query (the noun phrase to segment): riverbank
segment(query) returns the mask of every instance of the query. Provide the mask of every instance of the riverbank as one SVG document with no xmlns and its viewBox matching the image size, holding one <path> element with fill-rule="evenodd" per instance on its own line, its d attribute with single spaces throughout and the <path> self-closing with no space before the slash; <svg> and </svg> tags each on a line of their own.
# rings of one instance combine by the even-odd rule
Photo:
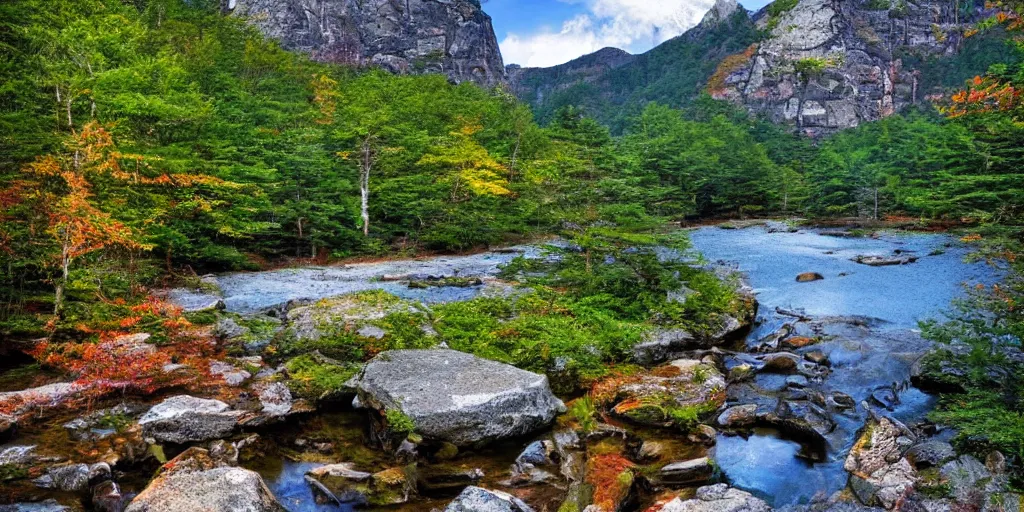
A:
<svg viewBox="0 0 1024 512">
<path fill-rule="evenodd" d="M 990 283 L 997 279 L 986 267 L 962 262 L 969 249 L 942 235 L 839 237 L 813 230 L 703 228 L 690 234 L 694 245 L 729 283 L 734 270 L 747 276 L 728 317 L 713 309 L 715 323 L 631 321 L 629 304 L 611 301 L 595 311 L 595 297 L 543 291 L 567 274 L 549 256 L 531 247 L 467 256 L 225 275 L 210 279 L 187 317 L 204 323 L 220 351 L 208 365 L 217 378 L 204 389 L 170 389 L 125 409 L 117 399 L 96 402 L 97 415 L 32 420 L 16 433 L 4 450 L 11 500 L 55 499 L 91 510 L 121 510 L 94 496 L 99 484 L 116 483 L 121 507 L 137 492 L 150 501 L 179 479 L 215 495 L 224 491 L 212 476 L 237 467 L 242 479 L 263 481 L 240 497 L 272 507 L 271 498 L 294 512 L 345 509 L 359 503 L 409 510 L 439 509 L 469 498 L 477 487 L 496 510 L 583 510 L 656 510 L 692 499 L 695 488 L 724 480 L 736 489 L 705 488 L 689 507 L 716 511 L 724 498 L 745 503 L 752 508 L 795 505 L 839 510 L 848 502 L 884 505 L 894 492 L 907 499 L 962 503 L 957 493 L 976 482 L 949 481 L 948 472 L 973 463 L 952 453 L 922 463 L 910 454 L 947 443 L 951 432 L 924 420 L 934 400 L 909 386 L 914 361 L 932 347 L 916 330 L 916 321 L 942 312 L 965 283 Z M 697 272 L 649 307 L 666 308 L 661 315 L 708 315 L 689 307 L 713 305 L 703 274 Z M 395 350 L 440 347 L 483 356 L 458 363 L 450 376 L 418 357 L 405 364 Z M 400 365 L 412 388 L 379 386 L 355 362 L 364 357 L 385 365 Z M 39 478 L 74 474 L 67 466 L 98 474 L 69 490 L 39 487 Z M 878 267 L 855 262 L 859 256 L 897 253 L 921 255 L 912 264 Z M 492 420 L 462 424 L 433 410 L 438 396 L 453 396 L 458 418 L 481 414 Z M 641 259 L 628 250 L 603 264 L 652 264 L 677 272 L 663 257 Z M 172 467 L 190 468 L 150 483 L 148 476 L 161 461 L 175 457 Z M 517 385 L 518 373 L 495 381 L 486 376 L 520 371 L 543 378 L 543 386 Z M 497 413 L 509 413 L 510 429 L 469 434 L 469 425 L 503 425 Z M 865 447 L 893 443 L 900 449 L 873 462 Z M 121 340 L 112 346 L 148 351 L 146 340 Z M 498 396 L 524 396 L 544 389 L 539 397 L 493 405 Z M 585 265 L 584 254 L 561 247 L 555 253 Z M 180 390 L 214 402 L 177 403 Z M 593 273 L 611 278 L 626 267 L 613 266 Z M 823 279 L 798 284 L 797 275 L 811 272 Z M 884 475 L 902 475 L 898 485 L 881 484 Z M 418 389 L 448 389 L 419 399 Z M 753 317 L 753 293 L 762 306 Z M 697 291 L 708 300 L 691 301 Z M 985 497 L 1003 493 L 994 486 Z"/>
</svg>

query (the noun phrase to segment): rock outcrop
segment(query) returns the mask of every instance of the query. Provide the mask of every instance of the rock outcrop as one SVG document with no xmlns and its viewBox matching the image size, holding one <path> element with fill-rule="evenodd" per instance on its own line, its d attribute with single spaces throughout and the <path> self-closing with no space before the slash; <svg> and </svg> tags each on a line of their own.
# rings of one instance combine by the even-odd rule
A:
<svg viewBox="0 0 1024 512">
<path fill-rule="evenodd" d="M 566 410 L 564 404 L 551 393 L 547 377 L 453 350 L 400 350 L 382 353 L 369 363 L 361 374 L 347 385 L 357 390 L 359 403 L 385 413 L 397 411 L 412 421 L 416 432 L 431 441 L 451 443 L 457 446 L 477 445 L 491 441 L 525 435 L 550 425 L 558 414 Z"/>
<path fill-rule="evenodd" d="M 484 13 L 478 0 L 233 0 L 225 4 L 225 9 L 248 20 L 268 36 L 279 40 L 286 49 L 308 52 L 317 60 L 357 66 L 375 66 L 397 73 L 439 73 L 456 82 L 472 81 L 489 87 L 504 82 L 504 65 L 490 17 Z"/>
<path fill-rule="evenodd" d="M 259 475 L 252 471 L 228 465 L 212 456 L 207 450 L 192 448 L 163 466 L 159 475 L 127 507 L 126 512 L 179 512 L 189 510 L 200 510 L 210 512 L 285 512 L 285 508 L 276 500 Z"/>
<path fill-rule="evenodd" d="M 713 96 L 747 106 L 752 112 L 766 115 L 777 123 L 792 123 L 808 135 L 819 135 L 887 117 L 924 98 L 928 91 L 920 90 L 921 72 L 909 66 L 902 56 L 910 54 L 936 56 L 956 54 L 963 40 L 961 28 L 977 15 L 973 6 L 966 10 L 951 2 L 929 1 L 800 0 L 792 9 L 780 13 L 765 9 L 756 16 L 757 27 L 770 31 L 769 37 L 746 51 L 724 60 L 709 85 Z"/>
<path fill-rule="evenodd" d="M 167 442 L 181 444 L 221 439 L 231 434 L 236 427 L 243 412 L 234 411 L 225 403 L 215 400 L 202 399 L 185 395 L 181 395 L 167 399 L 151 408 L 139 421 L 145 435 L 159 442 Z"/>
</svg>

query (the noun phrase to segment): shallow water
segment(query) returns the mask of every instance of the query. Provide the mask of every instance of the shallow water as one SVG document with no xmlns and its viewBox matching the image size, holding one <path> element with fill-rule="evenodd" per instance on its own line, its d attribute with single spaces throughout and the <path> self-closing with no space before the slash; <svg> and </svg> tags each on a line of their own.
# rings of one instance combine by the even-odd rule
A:
<svg viewBox="0 0 1024 512">
<path fill-rule="evenodd" d="M 928 234 L 885 234 L 876 239 L 826 236 L 813 229 L 794 233 L 770 233 L 762 227 L 733 230 L 710 227 L 692 231 L 693 246 L 712 262 L 732 265 L 745 274 L 761 303 L 758 322 L 748 339 L 748 346 L 796 319 L 778 314 L 776 308 L 802 312 L 820 322 L 826 341 L 808 348 L 826 352 L 832 362 L 832 374 L 814 389 L 824 392 L 839 391 L 849 394 L 860 404 L 876 387 L 907 382 L 912 363 L 931 346 L 917 331 L 920 320 L 941 319 L 953 300 L 964 295 L 966 286 L 995 283 L 999 274 L 986 264 L 965 262 L 970 251 L 949 236 Z M 848 479 L 842 464 L 864 421 L 863 409 L 833 416 L 837 429 L 828 436 L 829 446 L 824 462 L 811 463 L 797 457 L 801 445 L 770 430 L 758 430 L 748 437 L 720 436 L 716 452 L 718 463 L 728 481 L 765 499 L 776 506 L 806 503 L 844 488 Z M 900 404 L 889 414 L 908 422 L 922 419 L 934 405 L 934 398 L 910 387 L 900 393 Z M 887 267 L 871 267 L 850 261 L 860 255 L 891 255 L 898 250 L 921 257 L 917 263 Z M 762 389 L 781 390 L 785 379 L 767 375 L 758 377 L 757 383 Z M 807 272 L 821 273 L 826 279 L 810 283 L 796 283 L 796 275 Z M 836 316 L 835 321 L 821 320 Z"/>
</svg>

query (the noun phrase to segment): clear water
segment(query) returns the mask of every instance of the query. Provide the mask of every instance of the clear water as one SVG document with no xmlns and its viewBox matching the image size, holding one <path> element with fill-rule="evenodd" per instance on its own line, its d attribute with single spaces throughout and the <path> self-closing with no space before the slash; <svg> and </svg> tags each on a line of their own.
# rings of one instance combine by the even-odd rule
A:
<svg viewBox="0 0 1024 512">
<path fill-rule="evenodd" d="M 963 296 L 966 286 L 997 282 L 999 273 L 983 263 L 967 263 L 968 249 L 949 236 L 928 234 L 886 234 L 876 239 L 823 236 L 819 231 L 807 230 L 796 233 L 770 233 L 761 226 L 733 231 L 710 226 L 691 232 L 694 247 L 712 262 L 728 263 L 745 273 L 761 304 L 757 326 L 749 338 L 752 342 L 794 320 L 776 313 L 776 307 L 801 311 L 812 317 L 863 317 L 862 327 L 839 321 L 825 328 L 835 338 L 813 347 L 829 354 L 834 371 L 819 389 L 848 393 L 860 404 L 878 386 L 907 381 L 911 365 L 931 344 L 919 336 L 918 321 L 942 317 L 955 298 Z M 716 451 L 717 460 L 729 483 L 762 497 L 775 506 L 807 503 L 818 497 L 826 497 L 846 486 L 847 474 L 842 470 L 843 461 L 865 419 L 862 409 L 858 412 L 834 416 L 838 426 L 830 437 L 826 461 L 813 464 L 796 457 L 801 445 L 770 430 L 757 430 L 749 438 L 720 436 Z M 933 398 L 912 388 L 902 393 L 901 403 L 892 414 L 905 422 L 921 419 L 934 405 Z M 898 250 L 921 257 L 917 263 L 902 266 L 870 267 L 850 261 L 860 255 L 891 255 Z M 826 279 L 809 283 L 796 283 L 797 275 L 807 272 L 821 273 Z"/>
</svg>

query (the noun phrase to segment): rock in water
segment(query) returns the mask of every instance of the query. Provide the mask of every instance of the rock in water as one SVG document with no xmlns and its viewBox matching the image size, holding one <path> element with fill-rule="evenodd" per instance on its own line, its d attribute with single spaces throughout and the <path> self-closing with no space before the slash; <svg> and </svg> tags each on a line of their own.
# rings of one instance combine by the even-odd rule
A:
<svg viewBox="0 0 1024 512">
<path fill-rule="evenodd" d="M 483 12 L 477 0 L 407 0 L 398 2 L 383 0 L 340 0 L 311 2 L 303 0 L 237 0 L 234 4 L 234 13 L 249 20 L 266 35 L 279 40 L 285 49 L 310 52 L 315 59 L 349 65 L 380 67 L 396 73 L 440 73 L 457 82 L 472 81 L 489 87 L 505 81 L 504 64 L 490 17 Z"/>
<path fill-rule="evenodd" d="M 234 431 L 243 412 L 230 410 L 229 406 L 223 402 L 182 395 L 169 398 L 151 408 L 139 421 L 145 436 L 154 438 L 159 442 L 167 442 L 180 444 L 206 441 L 224 438 Z"/>
<path fill-rule="evenodd" d="M 457 498 L 446 507 L 445 512 L 534 512 L 526 503 L 504 492 L 487 490 L 479 487 L 472 486 L 466 488 Z"/>
<path fill-rule="evenodd" d="M 851 474 L 849 485 L 855 496 L 864 504 L 870 506 L 881 506 L 888 510 L 893 510 L 908 496 L 913 492 L 917 477 L 917 473 L 913 466 L 904 456 L 905 450 L 914 442 L 907 437 L 908 430 L 885 416 L 869 420 L 861 437 L 851 450 L 843 467 Z"/>
<path fill-rule="evenodd" d="M 368 363 L 362 374 L 352 379 L 347 385 L 357 390 L 359 403 L 383 411 L 398 410 L 412 420 L 416 432 L 433 441 L 446 441 L 459 446 L 476 445 L 496 440 L 524 435 L 550 425 L 558 414 L 565 411 L 565 405 L 552 394 L 546 377 L 460 352 L 445 350 L 404 350 L 384 352 Z"/>
<path fill-rule="evenodd" d="M 770 512 L 771 510 L 767 503 L 746 492 L 730 488 L 725 484 L 716 485 L 703 487 L 697 490 L 695 499 L 685 500 L 677 498 L 658 508 L 654 507 L 648 510 L 660 512 Z"/>
<path fill-rule="evenodd" d="M 797 276 L 796 281 L 802 283 L 818 281 L 826 279 L 821 274 L 814 272 L 807 272 Z"/>
<path fill-rule="evenodd" d="M 41 502 L 33 503 L 21 503 L 6 505 L 0 505 L 0 512 L 72 512 L 71 508 L 60 504 L 53 499 Z"/>
<path fill-rule="evenodd" d="M 211 458 L 206 450 L 194 448 L 183 453 L 163 467 L 161 473 L 130 504 L 124 512 L 177 512 L 192 511 L 215 512 L 286 512 L 285 508 L 276 500 L 257 473 L 241 468 L 225 466 Z"/>
</svg>

